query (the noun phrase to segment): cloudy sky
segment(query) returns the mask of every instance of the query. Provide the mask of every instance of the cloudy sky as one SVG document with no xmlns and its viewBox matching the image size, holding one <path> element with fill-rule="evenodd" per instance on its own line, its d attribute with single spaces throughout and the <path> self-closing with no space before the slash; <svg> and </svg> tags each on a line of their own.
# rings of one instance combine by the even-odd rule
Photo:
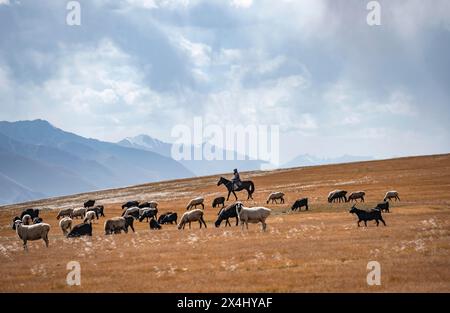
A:
<svg viewBox="0 0 450 313">
<path fill-rule="evenodd" d="M 171 130 L 176 124 L 190 124 L 195 116 L 203 117 L 205 123 L 223 125 L 233 124 L 280 125 L 281 133 L 280 154 L 282 162 L 304 153 L 330 157 L 347 154 L 383 157 L 450 152 L 450 1 L 429 1 L 413 0 L 381 1 L 381 26 L 369 26 L 366 21 L 368 1 L 360 0 L 349 1 L 189 0 L 102 0 L 81 1 L 81 26 L 66 25 L 67 1 L 48 1 L 0 0 L 0 120 L 46 119 L 56 126 L 89 137 L 112 141 L 143 133 L 171 142 Z"/>
</svg>

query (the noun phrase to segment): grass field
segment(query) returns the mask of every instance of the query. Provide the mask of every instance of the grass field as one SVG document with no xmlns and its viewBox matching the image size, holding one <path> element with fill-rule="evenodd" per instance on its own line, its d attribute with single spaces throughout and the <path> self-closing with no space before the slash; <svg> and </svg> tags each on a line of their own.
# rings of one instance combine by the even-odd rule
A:
<svg viewBox="0 0 450 313">
<path fill-rule="evenodd" d="M 437 155 L 272 171 L 242 173 L 241 179 L 253 179 L 257 188 L 252 201 L 243 201 L 246 206 L 265 205 L 266 196 L 273 191 L 283 191 L 286 195 L 286 205 L 266 205 L 274 211 L 267 221 L 268 230 L 262 233 L 260 225 L 251 225 L 248 231 L 235 226 L 214 228 L 217 210 L 210 207 L 214 198 L 224 194 L 225 188 L 216 184 L 220 175 L 150 184 L 51 199 L 0 208 L 0 291 L 7 292 L 101 292 L 313 292 L 371 292 L 450 292 L 450 155 Z M 160 212 L 175 211 L 181 216 L 189 199 L 200 195 L 205 197 L 207 204 L 205 212 L 208 229 L 199 229 L 196 222 L 191 230 L 179 231 L 175 225 L 164 226 L 161 231 L 150 231 L 147 223 L 135 223 L 137 232 L 110 236 L 103 235 L 104 218 L 95 222 L 93 238 L 66 239 L 59 228 L 55 217 L 59 208 L 80 206 L 87 198 L 93 198 L 104 204 L 107 217 L 119 216 L 121 212 L 120 204 L 126 200 L 158 200 Z M 350 204 L 328 204 L 326 200 L 329 191 L 335 189 L 353 191 L 366 190 L 366 203 L 357 207 L 370 208 L 382 200 L 386 190 L 398 190 L 402 201 L 392 203 L 391 213 L 383 213 L 387 226 L 376 227 L 371 221 L 368 228 L 356 226 L 356 217 L 348 213 Z M 42 208 L 42 218 L 51 225 L 49 249 L 41 241 L 29 242 L 29 253 L 24 253 L 21 242 L 10 226 L 12 217 L 19 214 L 26 207 Z M 67 286 L 66 281 L 68 261 L 78 261 L 81 265 L 81 286 Z M 368 286 L 366 280 L 368 261 L 378 261 L 381 266 L 381 286 Z M 291 213 L 287 210 L 296 198 L 309 197 L 311 211 Z M 239 193 L 240 198 L 245 199 L 244 193 Z"/>
</svg>

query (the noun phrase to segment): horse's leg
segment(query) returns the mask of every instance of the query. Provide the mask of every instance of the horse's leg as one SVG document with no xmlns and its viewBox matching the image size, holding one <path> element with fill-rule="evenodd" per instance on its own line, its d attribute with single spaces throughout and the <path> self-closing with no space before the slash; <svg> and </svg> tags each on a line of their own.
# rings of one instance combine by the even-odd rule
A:
<svg viewBox="0 0 450 313">
<path fill-rule="evenodd" d="M 227 202 L 229 199 L 229 197 L 231 193 L 231 189 L 228 190 Z"/>
<path fill-rule="evenodd" d="M 205 227 L 206 229 L 207 227 L 206 222 L 204 220 L 202 216 L 201 220 L 203 223 Z"/>
<path fill-rule="evenodd" d="M 360 227 L 360 224 L 361 220 L 357 220 L 359 221 L 357 223 L 358 227 Z"/>
<path fill-rule="evenodd" d="M 365 227 L 367 227 L 367 222 L 368 221 L 364 220 Z"/>
<path fill-rule="evenodd" d="M 239 220 L 238 216 L 237 218 L 236 216 L 236 226 L 238 226 Z M 230 224 L 230 226 L 231 226 L 231 225 Z"/>
<path fill-rule="evenodd" d="M 385 227 L 386 225 L 386 224 L 383 218 L 380 218 L 380 219 L 384 225 Z"/>
<path fill-rule="evenodd" d="M 231 192 L 234 194 L 236 201 L 238 200 L 237 196 L 234 190 Z"/>
<path fill-rule="evenodd" d="M 400 200 L 400 199 L 398 195 L 397 194 L 396 199 L 398 199 L 399 202 Z"/>
<path fill-rule="evenodd" d="M 377 218 L 375 221 L 376 221 L 376 226 L 378 227 L 379 226 L 379 222 Z"/>
<path fill-rule="evenodd" d="M 203 211 L 205 209 L 204 205 L 205 204 L 201 203 Z"/>
</svg>

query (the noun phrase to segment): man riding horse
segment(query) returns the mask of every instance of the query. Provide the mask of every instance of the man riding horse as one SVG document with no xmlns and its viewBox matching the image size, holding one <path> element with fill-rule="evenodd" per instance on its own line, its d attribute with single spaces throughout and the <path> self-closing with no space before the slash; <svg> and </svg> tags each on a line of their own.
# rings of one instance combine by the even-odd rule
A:
<svg viewBox="0 0 450 313">
<path fill-rule="evenodd" d="M 233 190 L 235 190 L 236 191 L 241 185 L 242 184 L 239 173 L 237 169 L 234 169 L 234 176 L 231 181 L 233 182 Z"/>
<path fill-rule="evenodd" d="M 227 202 L 231 193 L 235 196 L 235 197 L 237 201 L 237 196 L 235 192 L 238 191 L 246 190 L 248 194 L 248 196 L 247 200 L 249 199 L 253 199 L 252 194 L 254 193 L 255 189 L 254 183 L 251 181 L 241 181 L 239 173 L 237 169 L 234 169 L 233 174 L 233 179 L 229 180 L 223 177 L 220 177 L 219 182 L 218 180 L 217 186 L 224 185 L 227 189 L 228 191 Z"/>
</svg>

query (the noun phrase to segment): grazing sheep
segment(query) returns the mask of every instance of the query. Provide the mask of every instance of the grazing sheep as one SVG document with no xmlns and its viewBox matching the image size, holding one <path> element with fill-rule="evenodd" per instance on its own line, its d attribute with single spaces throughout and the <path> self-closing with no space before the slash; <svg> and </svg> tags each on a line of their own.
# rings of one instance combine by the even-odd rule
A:
<svg viewBox="0 0 450 313">
<path fill-rule="evenodd" d="M 226 207 L 221 209 L 218 214 L 218 218 L 215 223 L 215 227 L 219 227 L 222 221 L 225 220 L 225 228 L 228 224 L 231 228 L 231 223 L 229 222 L 229 218 L 236 218 L 236 225 L 237 227 L 239 222 L 236 207 L 237 202 Z"/>
<path fill-rule="evenodd" d="M 83 223 L 93 223 L 91 222 L 95 219 L 96 215 L 94 211 L 88 211 L 90 212 L 86 212 L 86 213 Z"/>
<path fill-rule="evenodd" d="M 130 216 L 125 216 L 127 217 L 116 217 L 106 220 L 104 225 L 105 233 L 106 235 L 119 232 L 122 230 L 126 233 L 128 233 L 128 227 L 132 228 L 133 233 L 135 231 L 133 225 L 134 218 Z"/>
<path fill-rule="evenodd" d="M 72 216 L 73 220 L 75 218 L 79 219 L 77 218 L 79 217 L 84 219 L 87 209 L 85 208 L 77 208 L 73 210 Z"/>
<path fill-rule="evenodd" d="M 125 203 L 122 206 L 122 210 L 124 210 L 126 208 L 137 207 L 139 206 L 139 202 L 137 201 L 129 201 Z"/>
<path fill-rule="evenodd" d="M 88 212 L 92 211 L 95 212 L 96 218 L 99 219 L 99 216 L 105 217 L 104 212 L 104 207 L 103 205 L 99 205 L 97 206 L 96 206 L 92 208 L 87 209 L 87 213 Z"/>
<path fill-rule="evenodd" d="M 150 229 L 156 229 L 158 230 L 162 228 L 160 224 L 153 218 L 151 219 L 150 220 L 149 225 Z"/>
<path fill-rule="evenodd" d="M 94 206 L 95 204 L 95 200 L 86 200 L 88 201 L 84 202 L 84 208 L 89 208 Z"/>
<path fill-rule="evenodd" d="M 272 192 L 267 199 L 266 204 L 268 204 L 270 200 L 271 202 L 272 200 L 271 204 L 272 203 L 275 201 L 276 204 L 278 199 L 279 201 L 280 199 L 280 203 L 284 203 L 284 196 L 285 194 L 281 192 Z"/>
<path fill-rule="evenodd" d="M 380 220 L 386 227 L 386 224 L 382 217 L 381 212 L 380 210 L 376 209 L 371 210 L 370 212 L 363 210 L 357 209 L 354 204 L 349 212 L 352 214 L 356 214 L 358 216 L 358 220 L 357 224 L 359 228 L 360 224 L 361 223 L 359 222 L 364 221 L 365 226 L 367 227 L 367 221 L 374 220 L 376 221 L 376 225 L 378 226 Z"/>
<path fill-rule="evenodd" d="M 32 225 L 23 225 L 21 220 L 16 220 L 16 233 L 18 234 L 19 238 L 23 240 L 23 246 L 25 251 L 28 251 L 27 241 L 32 241 L 36 240 L 43 239 L 47 248 L 49 244 L 48 235 L 50 229 L 50 225 L 45 223 L 36 224 Z"/>
<path fill-rule="evenodd" d="M 151 209 L 145 208 L 147 209 L 139 209 L 139 222 L 142 222 L 146 217 L 147 221 L 152 218 L 157 218 L 158 209 Z M 143 210 L 142 212 L 140 211 Z"/>
<path fill-rule="evenodd" d="M 138 219 L 139 217 L 139 210 L 141 210 L 137 207 L 132 207 L 127 209 L 122 213 L 122 217 L 128 216 L 132 216 L 133 218 Z"/>
<path fill-rule="evenodd" d="M 178 226 L 178 229 L 184 229 L 186 223 L 189 223 L 189 229 L 191 229 L 191 222 L 195 221 L 199 221 L 200 227 L 201 229 L 202 227 L 202 223 L 207 229 L 207 226 L 203 218 L 204 213 L 202 209 L 194 209 L 192 210 L 184 213 Z"/>
<path fill-rule="evenodd" d="M 170 212 L 166 212 L 168 213 L 161 214 L 159 218 L 158 219 L 158 223 L 161 225 L 170 223 L 171 224 L 175 223 L 176 225 L 177 223 L 177 213 Z"/>
<path fill-rule="evenodd" d="M 349 195 L 347 201 L 345 202 L 350 202 L 354 201 L 357 202 L 357 199 L 361 199 L 361 202 L 366 202 L 364 201 L 365 193 L 364 191 L 359 191 L 357 192 L 353 192 Z"/>
<path fill-rule="evenodd" d="M 69 238 L 80 237 L 85 235 L 90 236 L 92 236 L 92 224 L 90 223 L 84 223 L 84 222 L 80 224 L 74 226 L 67 236 Z"/>
<path fill-rule="evenodd" d="M 388 213 L 390 212 L 389 207 L 389 202 L 385 201 L 387 202 L 383 202 L 378 204 L 377 205 L 375 209 L 379 209 L 382 213 L 384 211 Z"/>
<path fill-rule="evenodd" d="M 271 210 L 267 208 L 263 207 L 254 207 L 248 208 L 243 206 L 241 202 L 236 203 L 236 209 L 238 217 L 241 223 L 243 230 L 245 224 L 248 230 L 248 223 L 257 223 L 261 222 L 262 226 L 262 230 L 265 231 L 267 226 L 265 221 L 270 214 Z"/>
<path fill-rule="evenodd" d="M 15 216 L 12 221 L 12 229 L 15 230 L 16 230 L 16 226 L 15 222 L 18 220 L 22 221 L 20 220 L 22 219 L 18 216 Z"/>
<path fill-rule="evenodd" d="M 224 208 L 225 201 L 225 197 L 218 197 L 213 200 L 212 207 L 215 208 L 220 205 L 222 205 L 222 208 Z"/>
<path fill-rule="evenodd" d="M 186 210 L 188 210 L 193 207 L 195 208 L 198 206 L 196 205 L 201 205 L 203 210 L 204 210 L 204 206 L 203 201 L 204 203 L 204 198 L 200 197 L 196 197 L 198 198 L 191 199 L 186 208 Z"/>
<path fill-rule="evenodd" d="M 39 217 L 35 217 L 33 220 L 33 224 L 38 224 L 43 222 L 43 219 Z"/>
<path fill-rule="evenodd" d="M 23 216 L 22 220 L 22 224 L 25 225 L 31 225 L 32 223 L 32 219 L 30 215 L 27 214 Z"/>
<path fill-rule="evenodd" d="M 347 202 L 347 196 L 346 198 L 347 191 L 341 190 L 335 190 L 331 192 L 330 192 L 328 196 L 328 202 L 331 203 L 337 201 L 340 203 L 341 201 L 346 202 Z"/>
<path fill-rule="evenodd" d="M 64 217 L 68 217 L 72 218 L 74 209 L 73 208 L 70 208 L 66 209 L 61 209 L 58 214 L 56 218 L 58 219 Z"/>
<path fill-rule="evenodd" d="M 396 200 L 394 201 L 400 201 L 400 199 L 397 191 L 388 191 L 385 196 L 383 201 L 390 201 L 392 198 Z"/>
<path fill-rule="evenodd" d="M 72 230 L 72 219 L 69 217 L 65 217 L 60 220 L 59 225 L 62 231 L 65 236 Z"/>
<path fill-rule="evenodd" d="M 298 209 L 300 212 L 302 207 L 305 207 L 305 210 L 307 210 L 309 209 L 308 204 L 308 198 L 303 198 L 295 201 L 291 208 L 292 211 L 294 211 Z"/>
<path fill-rule="evenodd" d="M 149 202 L 145 202 L 138 205 L 138 207 L 142 209 L 143 208 L 157 208 L 158 204 L 159 203 L 155 201 L 151 201 Z"/>
</svg>

